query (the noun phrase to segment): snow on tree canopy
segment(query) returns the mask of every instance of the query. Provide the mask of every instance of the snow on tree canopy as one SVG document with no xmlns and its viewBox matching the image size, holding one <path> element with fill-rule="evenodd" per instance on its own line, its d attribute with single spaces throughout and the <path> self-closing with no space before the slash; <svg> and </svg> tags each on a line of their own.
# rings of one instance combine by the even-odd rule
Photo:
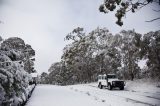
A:
<svg viewBox="0 0 160 106">
<path fill-rule="evenodd" d="M 29 69 L 34 66 L 34 64 L 28 65 L 31 60 L 30 58 L 35 55 L 35 53 L 31 46 L 26 44 L 25 43 L 21 38 L 13 37 L 12 37 L 1 42 L 0 49 L 0 105 L 2 105 L 2 102 L 15 101 L 17 102 L 13 102 L 12 105 L 16 105 L 19 102 L 25 101 L 28 96 L 28 92 L 29 80 L 31 80 L 31 78 L 27 70 L 24 70 L 24 66 L 26 69 L 29 65 L 30 67 Z M 27 50 L 28 52 L 26 53 L 23 51 Z M 26 64 L 23 64 L 24 63 Z"/>
<path fill-rule="evenodd" d="M 24 41 L 20 38 L 16 37 L 11 37 L 13 38 L 10 38 L 4 41 L 1 45 L 2 49 L 11 49 L 9 48 L 15 49 L 19 49 L 19 50 L 24 48 L 25 46 L 25 45 Z"/>
</svg>

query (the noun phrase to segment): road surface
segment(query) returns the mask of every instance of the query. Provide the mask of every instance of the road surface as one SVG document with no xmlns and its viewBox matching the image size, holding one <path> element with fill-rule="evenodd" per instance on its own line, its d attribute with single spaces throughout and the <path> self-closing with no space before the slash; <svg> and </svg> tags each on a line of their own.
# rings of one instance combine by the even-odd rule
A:
<svg viewBox="0 0 160 106">
<path fill-rule="evenodd" d="M 44 85 L 37 85 L 31 97 L 27 103 L 26 106 L 104 106 L 106 105 L 100 102 L 97 102 L 93 100 L 84 94 L 78 93 L 71 90 L 63 86 Z"/>
<path fill-rule="evenodd" d="M 107 89 L 101 89 L 97 88 L 94 84 L 83 84 L 85 85 L 80 85 L 64 86 L 44 85 L 37 85 L 31 97 L 27 103 L 26 106 L 160 106 L 160 92 L 157 91 L 153 92 L 142 92 L 126 90 L 126 88 L 124 91 L 118 90 L 114 90 L 110 91 Z"/>
</svg>

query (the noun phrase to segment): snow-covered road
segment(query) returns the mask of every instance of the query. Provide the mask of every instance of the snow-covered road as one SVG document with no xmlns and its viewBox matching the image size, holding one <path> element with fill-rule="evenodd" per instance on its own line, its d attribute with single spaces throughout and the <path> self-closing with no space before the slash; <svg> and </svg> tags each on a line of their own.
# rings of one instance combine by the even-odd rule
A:
<svg viewBox="0 0 160 106">
<path fill-rule="evenodd" d="M 47 85 L 38 85 L 35 89 L 30 99 L 26 105 L 27 106 L 104 106 L 106 105 L 101 102 L 98 102 L 89 97 L 84 94 L 79 93 L 75 92 L 70 89 L 68 89 L 68 87 L 61 86 Z"/>
<path fill-rule="evenodd" d="M 152 92 L 139 91 L 135 91 L 126 89 L 124 91 L 118 90 L 114 90 L 110 91 L 106 89 L 98 89 L 96 86 L 96 84 L 79 84 L 81 85 L 64 86 L 44 85 L 38 85 L 34 91 L 31 98 L 30 99 L 26 105 L 27 106 L 160 106 L 160 92 L 158 92 L 159 88 L 153 89 L 153 93 L 151 89 L 150 91 Z"/>
</svg>

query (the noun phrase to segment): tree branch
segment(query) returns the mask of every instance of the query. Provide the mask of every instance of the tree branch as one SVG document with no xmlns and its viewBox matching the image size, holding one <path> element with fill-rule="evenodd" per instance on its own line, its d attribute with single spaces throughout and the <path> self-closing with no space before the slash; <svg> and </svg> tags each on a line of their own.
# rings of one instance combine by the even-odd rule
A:
<svg viewBox="0 0 160 106">
<path fill-rule="evenodd" d="M 147 21 L 144 22 L 152 22 L 160 19 L 160 17 Z"/>
</svg>

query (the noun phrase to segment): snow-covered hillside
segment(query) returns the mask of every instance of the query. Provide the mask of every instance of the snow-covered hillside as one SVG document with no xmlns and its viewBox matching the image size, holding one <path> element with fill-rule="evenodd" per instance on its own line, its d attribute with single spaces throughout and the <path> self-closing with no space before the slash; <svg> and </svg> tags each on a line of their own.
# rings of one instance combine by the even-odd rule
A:
<svg viewBox="0 0 160 106">
<path fill-rule="evenodd" d="M 66 86 L 45 85 L 38 85 L 33 93 L 33 94 L 26 106 L 74 106 L 159 106 L 160 104 L 160 88 L 150 84 L 147 86 L 146 87 L 147 83 L 141 85 L 141 83 L 135 82 L 128 82 L 126 86 L 124 91 L 116 89 L 111 91 L 110 91 L 107 89 L 100 89 L 97 87 L 97 83 L 83 84 L 74 85 Z"/>
</svg>

